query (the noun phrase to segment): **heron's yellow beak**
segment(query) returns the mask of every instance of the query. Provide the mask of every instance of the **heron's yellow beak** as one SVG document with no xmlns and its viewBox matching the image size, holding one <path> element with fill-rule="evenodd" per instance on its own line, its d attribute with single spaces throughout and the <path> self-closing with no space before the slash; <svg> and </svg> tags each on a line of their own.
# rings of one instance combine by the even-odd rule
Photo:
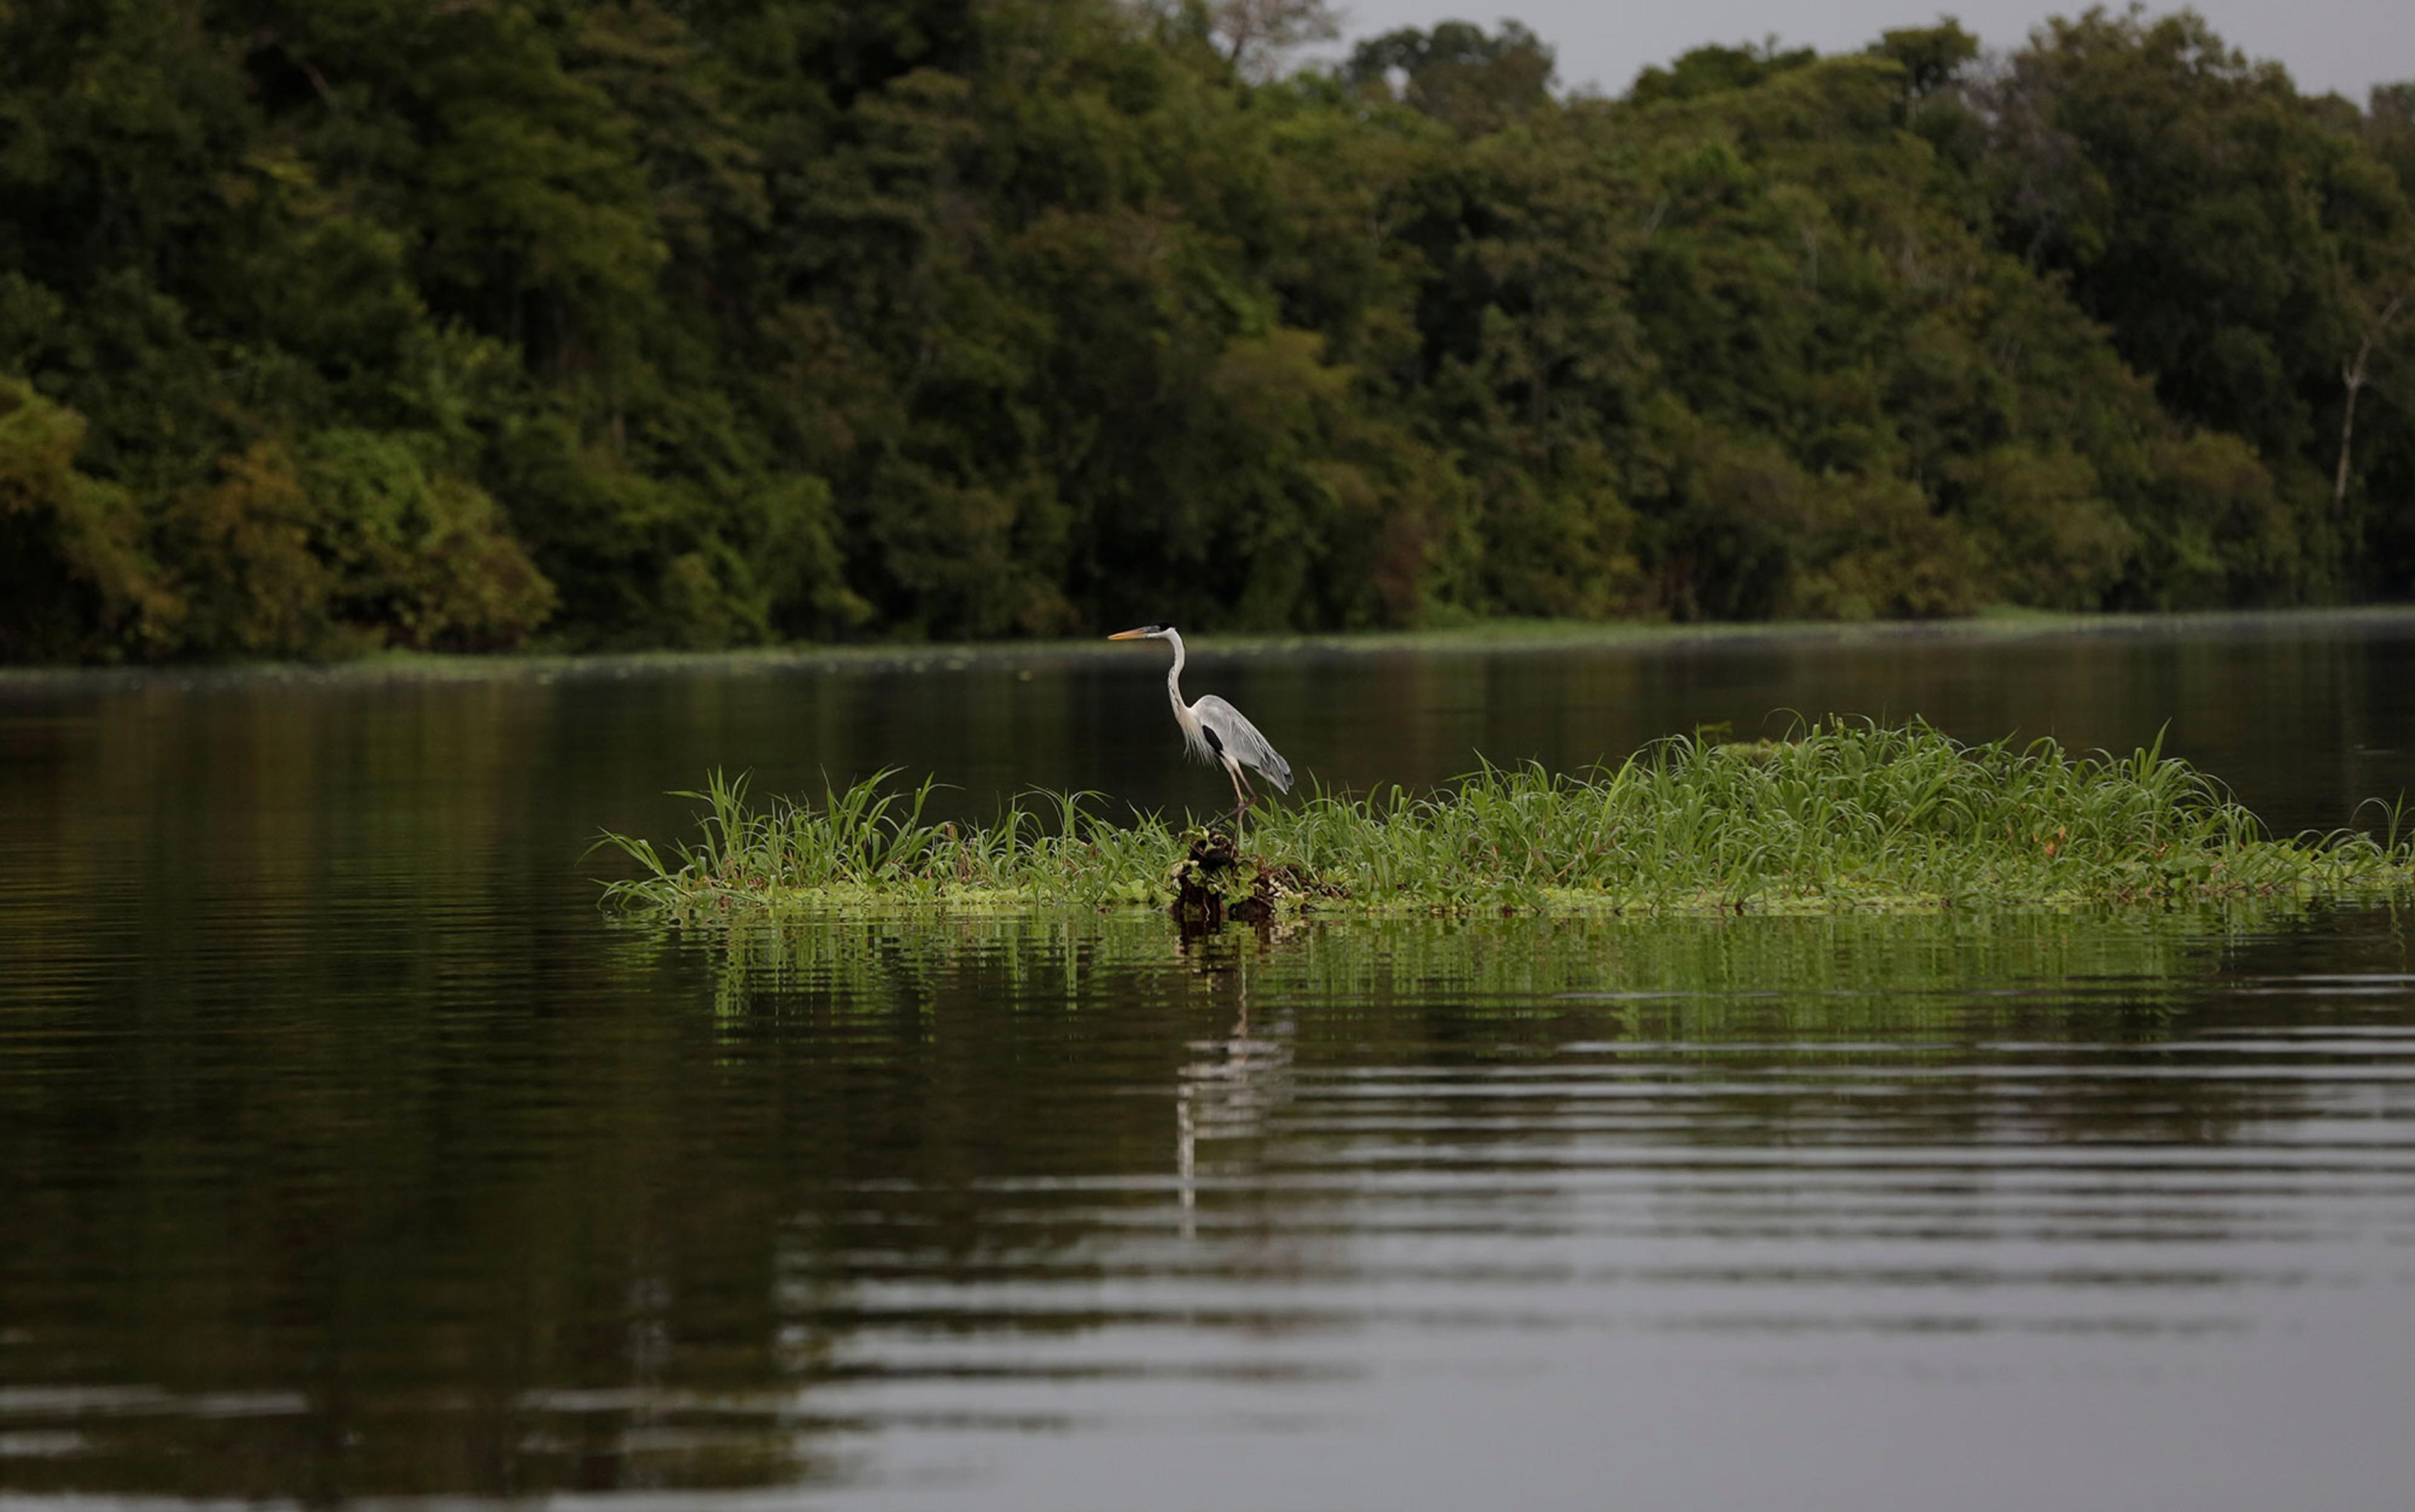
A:
<svg viewBox="0 0 2415 1512">
<path fill-rule="evenodd" d="M 1123 640 L 1146 637 L 1148 632 L 1145 629 L 1132 629 L 1110 635 L 1107 638 L 1111 640 Z"/>
</svg>

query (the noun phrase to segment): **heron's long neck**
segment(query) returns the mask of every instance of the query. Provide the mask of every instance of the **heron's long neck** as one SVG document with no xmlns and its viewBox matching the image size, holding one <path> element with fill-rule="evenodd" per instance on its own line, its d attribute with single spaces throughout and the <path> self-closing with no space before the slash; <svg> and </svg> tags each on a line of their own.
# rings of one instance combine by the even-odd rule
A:
<svg viewBox="0 0 2415 1512">
<path fill-rule="evenodd" d="M 1189 709 L 1181 696 L 1178 680 L 1185 664 L 1186 654 L 1184 646 L 1178 632 L 1168 631 L 1166 637 L 1173 645 L 1174 658 L 1169 670 L 1167 683 L 1170 697 L 1178 721 L 1188 722 Z"/>
</svg>

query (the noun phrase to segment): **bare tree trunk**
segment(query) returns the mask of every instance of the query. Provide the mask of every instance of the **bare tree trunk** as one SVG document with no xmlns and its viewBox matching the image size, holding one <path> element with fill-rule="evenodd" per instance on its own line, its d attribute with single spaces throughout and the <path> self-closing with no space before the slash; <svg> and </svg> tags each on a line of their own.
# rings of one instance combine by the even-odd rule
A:
<svg viewBox="0 0 2415 1512">
<path fill-rule="evenodd" d="M 2353 360 L 2343 367 L 2343 378 L 2346 388 L 2342 433 L 2334 486 L 2334 514 L 2337 523 L 2345 526 L 2344 507 L 2350 469 L 2353 419 L 2358 397 L 2367 379 L 2366 367 L 2374 344 L 2408 300 L 2407 293 L 2401 292 L 2391 300 L 2366 330 Z"/>
<path fill-rule="evenodd" d="M 2359 393 L 2364 381 L 2364 363 L 2371 344 L 2369 338 L 2360 346 L 2356 359 L 2342 369 L 2346 394 L 2342 432 L 2334 481 L 2334 520 L 2342 516 L 2349 472 L 2354 412 Z"/>
</svg>

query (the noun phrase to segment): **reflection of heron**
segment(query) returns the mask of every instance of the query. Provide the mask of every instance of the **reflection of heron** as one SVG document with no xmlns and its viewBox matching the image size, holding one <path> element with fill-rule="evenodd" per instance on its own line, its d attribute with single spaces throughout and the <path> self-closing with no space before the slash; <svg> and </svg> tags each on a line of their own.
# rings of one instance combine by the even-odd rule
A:
<svg viewBox="0 0 2415 1512">
<path fill-rule="evenodd" d="M 1238 1019 L 1229 1038 L 1192 1042 L 1193 1058 L 1179 1070 L 1177 1085 L 1177 1173 L 1182 1233 L 1187 1239 L 1194 1234 L 1198 1143 L 1202 1140 L 1242 1140 L 1264 1135 L 1269 1117 L 1289 1100 L 1293 1054 L 1286 1023 L 1277 1023 L 1267 1036 L 1252 1037 L 1244 981 Z"/>
<path fill-rule="evenodd" d="M 1222 697 L 1210 694 L 1186 706 L 1178 681 L 1185 662 L 1185 650 L 1178 631 L 1171 626 L 1150 625 L 1112 635 L 1109 639 L 1157 638 L 1170 640 L 1175 651 L 1167 684 L 1174 713 L 1190 754 L 1202 761 L 1222 764 L 1233 781 L 1237 801 L 1235 819 L 1237 833 L 1243 810 L 1255 799 L 1243 775 L 1244 767 L 1259 771 L 1281 791 L 1288 791 L 1293 776 L 1288 763 L 1244 715 Z"/>
</svg>

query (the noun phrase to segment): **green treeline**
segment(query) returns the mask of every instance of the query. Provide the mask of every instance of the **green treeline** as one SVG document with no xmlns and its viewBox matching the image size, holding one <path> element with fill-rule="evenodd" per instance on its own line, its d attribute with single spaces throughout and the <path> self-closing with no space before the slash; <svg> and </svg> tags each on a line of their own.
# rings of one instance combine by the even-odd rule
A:
<svg viewBox="0 0 2415 1512">
<path fill-rule="evenodd" d="M 1642 75 L 1621 99 L 1554 96 L 1550 48 L 1522 27 L 1448 24 L 1364 41 L 1340 67 L 1287 69 L 1285 46 L 1331 28 L 1315 0 L 0 0 L 0 661 L 335 654 L 383 647 L 715 646 L 795 637 L 1047 635 L 1155 620 L 1249 629 L 1376 626 L 1461 616 L 1733 618 L 1953 615 L 1990 603 L 2087 608 L 2293 604 L 2415 591 L 2415 84 L 2381 90 L 2362 109 L 2231 52 L 2196 16 L 2091 11 L 1993 59 L 1955 25 L 1888 33 L 1861 54 L 1710 48 Z"/>
</svg>

